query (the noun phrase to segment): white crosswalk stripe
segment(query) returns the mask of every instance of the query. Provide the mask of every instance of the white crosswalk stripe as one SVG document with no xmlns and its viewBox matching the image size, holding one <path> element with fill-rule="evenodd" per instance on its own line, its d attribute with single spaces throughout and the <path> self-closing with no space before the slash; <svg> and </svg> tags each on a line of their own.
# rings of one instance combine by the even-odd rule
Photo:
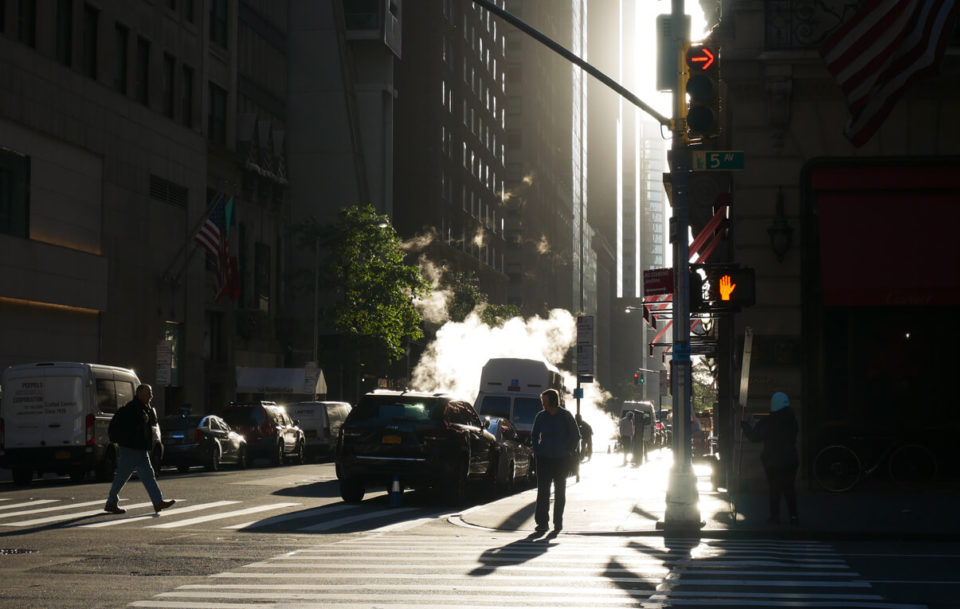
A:
<svg viewBox="0 0 960 609">
<path fill-rule="evenodd" d="M 147 608 L 211 609 L 281 608 L 285 609 L 389 607 L 393 609 L 472 608 L 480 609 L 525 607 L 602 609 L 687 607 L 858 607 L 876 609 L 920 609 L 915 605 L 889 602 L 876 592 L 826 543 L 786 541 L 666 540 L 656 537 L 604 537 L 565 535 L 537 540 L 506 536 L 425 536 L 382 531 L 297 550 L 210 576 L 206 582 L 187 584 L 129 606 Z"/>
</svg>

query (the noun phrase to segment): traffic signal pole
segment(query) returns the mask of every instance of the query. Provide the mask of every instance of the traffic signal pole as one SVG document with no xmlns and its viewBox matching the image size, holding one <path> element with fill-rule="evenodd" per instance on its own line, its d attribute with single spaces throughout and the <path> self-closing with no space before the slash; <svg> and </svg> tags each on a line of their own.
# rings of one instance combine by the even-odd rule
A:
<svg viewBox="0 0 960 609">
<path fill-rule="evenodd" d="M 677 57 L 677 70 L 673 91 L 673 132 L 671 158 L 671 174 L 673 213 L 670 225 L 670 240 L 673 246 L 674 288 L 673 341 L 671 382 L 674 399 L 673 426 L 673 448 L 674 460 L 668 484 L 664 521 L 657 525 L 669 534 L 679 536 L 698 535 L 701 526 L 696 479 L 692 468 L 691 437 L 691 396 L 690 297 L 688 229 L 689 225 L 689 197 L 688 190 L 690 158 L 685 139 L 686 108 L 685 79 L 680 72 L 688 69 L 684 57 L 688 40 L 684 17 L 684 0 L 672 0 L 672 28 L 675 38 L 674 51 Z"/>
</svg>

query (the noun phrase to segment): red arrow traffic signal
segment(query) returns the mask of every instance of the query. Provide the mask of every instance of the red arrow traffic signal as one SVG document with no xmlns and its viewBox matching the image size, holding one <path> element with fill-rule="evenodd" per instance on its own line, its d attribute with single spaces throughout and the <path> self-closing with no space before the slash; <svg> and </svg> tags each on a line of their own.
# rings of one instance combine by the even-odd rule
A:
<svg viewBox="0 0 960 609">
<path fill-rule="evenodd" d="M 714 63 L 715 57 L 714 53 L 707 47 L 691 47 L 688 53 L 687 59 L 688 65 L 692 68 L 698 68 L 701 70 L 707 70 Z"/>
</svg>

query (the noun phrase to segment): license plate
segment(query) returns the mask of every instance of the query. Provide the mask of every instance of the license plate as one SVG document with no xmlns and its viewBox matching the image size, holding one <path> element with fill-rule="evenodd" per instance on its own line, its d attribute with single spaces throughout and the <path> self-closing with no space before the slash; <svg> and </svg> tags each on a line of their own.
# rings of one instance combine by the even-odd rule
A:
<svg viewBox="0 0 960 609">
<path fill-rule="evenodd" d="M 400 436 L 396 435 L 383 435 L 382 438 L 382 444 L 401 444 L 402 440 Z"/>
<path fill-rule="evenodd" d="M 56 451 L 54 457 L 57 459 L 70 459 L 72 454 L 68 451 L 60 450 L 62 451 Z"/>
</svg>

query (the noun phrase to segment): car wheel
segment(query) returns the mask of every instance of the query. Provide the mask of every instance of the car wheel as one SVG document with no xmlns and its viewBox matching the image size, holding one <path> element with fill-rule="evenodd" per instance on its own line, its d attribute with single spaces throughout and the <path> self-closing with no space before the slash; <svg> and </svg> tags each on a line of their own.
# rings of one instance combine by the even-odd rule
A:
<svg viewBox="0 0 960 609">
<path fill-rule="evenodd" d="M 279 466 L 283 463 L 284 459 L 284 446 L 282 440 L 276 444 L 274 455 L 272 457 L 272 464 L 275 466 Z"/>
<path fill-rule="evenodd" d="M 98 482 L 103 482 L 112 480 L 116 467 L 116 455 L 112 448 L 109 447 L 104 457 L 95 467 L 95 477 Z"/>
<path fill-rule="evenodd" d="M 298 441 L 296 447 L 295 453 L 284 461 L 288 464 L 295 464 L 299 465 L 304 464 L 305 460 L 304 451 L 305 451 L 303 442 Z"/>
<path fill-rule="evenodd" d="M 245 446 L 241 446 L 238 453 L 237 465 L 239 469 L 247 469 L 249 465 L 248 461 L 247 450 Z"/>
<path fill-rule="evenodd" d="M 27 467 L 18 467 L 13 469 L 12 478 L 15 485 L 22 486 L 29 485 L 33 477 L 33 472 L 31 468 Z"/>
<path fill-rule="evenodd" d="M 220 468 L 220 451 L 218 445 L 213 445 L 210 450 L 207 462 L 205 466 L 208 471 L 218 471 Z"/>
<path fill-rule="evenodd" d="M 339 481 L 340 487 L 340 493 L 343 500 L 348 503 L 359 503 L 362 501 L 365 491 L 365 486 L 363 482 L 355 479 L 342 479 Z"/>
<path fill-rule="evenodd" d="M 78 483 L 83 481 L 86 477 L 87 472 L 85 468 L 81 467 L 76 467 L 78 468 L 73 468 L 69 471 L 69 475 L 71 482 Z"/>
</svg>

